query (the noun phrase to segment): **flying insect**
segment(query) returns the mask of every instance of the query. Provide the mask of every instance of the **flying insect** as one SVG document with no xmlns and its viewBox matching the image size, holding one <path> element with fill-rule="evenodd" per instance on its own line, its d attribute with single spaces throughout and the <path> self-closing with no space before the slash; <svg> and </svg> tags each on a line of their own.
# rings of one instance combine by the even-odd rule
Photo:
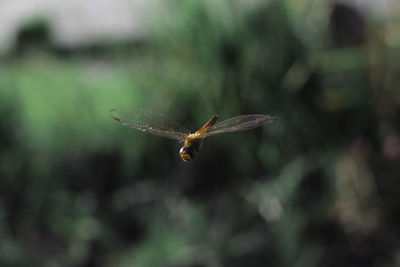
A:
<svg viewBox="0 0 400 267">
<path fill-rule="evenodd" d="M 276 117 L 261 114 L 241 115 L 216 123 L 219 117 L 218 115 L 215 115 L 198 130 L 193 133 L 175 121 L 160 113 L 149 110 L 141 109 L 131 113 L 125 114 L 117 109 L 111 109 L 110 113 L 113 119 L 117 121 L 123 125 L 156 135 L 174 139 L 184 144 L 180 150 L 180 156 L 183 161 L 188 162 L 192 160 L 201 149 L 205 138 L 214 135 L 223 133 L 234 132 L 252 129 L 274 121 Z"/>
</svg>

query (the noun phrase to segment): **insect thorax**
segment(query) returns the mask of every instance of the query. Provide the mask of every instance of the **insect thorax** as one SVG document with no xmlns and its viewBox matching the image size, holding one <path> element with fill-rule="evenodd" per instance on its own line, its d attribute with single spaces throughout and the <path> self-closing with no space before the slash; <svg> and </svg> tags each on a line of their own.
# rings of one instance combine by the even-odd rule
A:
<svg viewBox="0 0 400 267">
<path fill-rule="evenodd" d="M 192 147 L 196 152 L 200 151 L 203 142 L 203 138 L 198 138 L 198 136 L 195 132 L 194 134 L 191 134 L 186 138 L 184 146 L 185 145 L 187 147 Z"/>
</svg>

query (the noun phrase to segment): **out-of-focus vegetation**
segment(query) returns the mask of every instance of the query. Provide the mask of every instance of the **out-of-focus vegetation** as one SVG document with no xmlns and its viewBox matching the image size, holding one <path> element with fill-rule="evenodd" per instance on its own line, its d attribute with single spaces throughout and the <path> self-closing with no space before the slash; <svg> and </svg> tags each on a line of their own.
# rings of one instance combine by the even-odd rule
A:
<svg viewBox="0 0 400 267">
<path fill-rule="evenodd" d="M 0 266 L 231 266 L 399 266 L 400 182 L 400 22 L 395 11 L 380 19 L 349 5 L 310 1 L 210 1 L 170 1 L 148 17 L 149 37 L 141 42 L 114 43 L 106 40 L 101 44 L 73 49 L 66 49 L 53 44 L 42 20 L 21 30 L 14 50 L 1 59 L 0 70 Z M 197 159 L 188 164 L 179 160 L 179 145 L 169 140 L 121 127 L 110 118 L 108 110 L 115 107 L 130 109 L 145 108 L 162 112 L 194 130 L 216 113 L 223 119 L 240 114 L 259 113 L 277 115 L 281 118 L 273 124 L 251 131 L 208 138 Z"/>
</svg>

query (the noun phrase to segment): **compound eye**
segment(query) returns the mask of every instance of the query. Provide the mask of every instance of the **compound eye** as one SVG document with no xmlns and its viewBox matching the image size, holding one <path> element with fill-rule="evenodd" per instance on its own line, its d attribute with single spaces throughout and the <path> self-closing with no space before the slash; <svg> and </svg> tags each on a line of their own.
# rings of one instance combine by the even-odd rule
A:
<svg viewBox="0 0 400 267">
<path fill-rule="evenodd" d="M 180 149 L 180 155 L 183 161 L 187 162 L 192 160 L 193 159 L 193 155 L 192 150 L 190 147 L 184 146 Z"/>
<path fill-rule="evenodd" d="M 187 153 L 184 153 L 180 154 L 180 155 L 183 161 L 188 162 L 192 160 L 191 156 L 189 156 L 191 155 Z"/>
</svg>

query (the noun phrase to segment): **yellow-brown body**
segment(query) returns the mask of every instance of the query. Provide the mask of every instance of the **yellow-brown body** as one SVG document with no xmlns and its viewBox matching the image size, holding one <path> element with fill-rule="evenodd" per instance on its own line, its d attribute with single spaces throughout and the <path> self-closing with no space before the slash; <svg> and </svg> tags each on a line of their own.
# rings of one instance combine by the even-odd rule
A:
<svg viewBox="0 0 400 267">
<path fill-rule="evenodd" d="M 191 134 L 186 137 L 184 145 L 180 150 L 180 155 L 183 161 L 187 162 L 192 160 L 195 156 L 201 149 L 203 142 L 204 138 L 203 135 L 208 132 L 211 127 L 215 124 L 218 118 L 218 115 L 214 115 L 205 125 L 194 133 Z"/>
</svg>

